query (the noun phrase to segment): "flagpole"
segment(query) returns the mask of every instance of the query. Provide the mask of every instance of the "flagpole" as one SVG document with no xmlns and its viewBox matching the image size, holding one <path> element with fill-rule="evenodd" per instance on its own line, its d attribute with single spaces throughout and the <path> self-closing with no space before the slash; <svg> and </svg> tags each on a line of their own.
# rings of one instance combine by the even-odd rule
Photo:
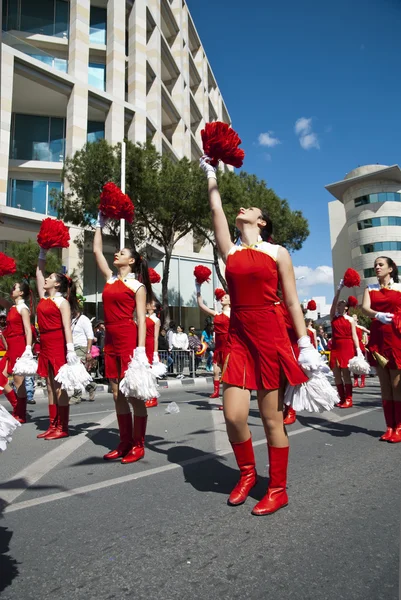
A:
<svg viewBox="0 0 401 600">
<path fill-rule="evenodd" d="M 121 150 L 121 190 L 125 195 L 126 171 L 126 146 L 125 141 L 122 141 Z M 125 248 L 125 220 L 121 218 L 120 223 L 120 249 Z"/>
</svg>

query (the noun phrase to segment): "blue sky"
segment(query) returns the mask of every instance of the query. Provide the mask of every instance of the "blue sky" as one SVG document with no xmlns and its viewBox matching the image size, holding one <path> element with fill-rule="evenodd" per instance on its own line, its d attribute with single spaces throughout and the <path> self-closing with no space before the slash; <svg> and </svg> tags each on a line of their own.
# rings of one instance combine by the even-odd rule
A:
<svg viewBox="0 0 401 600">
<path fill-rule="evenodd" d="M 332 266 L 327 205 L 332 198 L 323 186 L 343 178 L 345 174 L 359 165 L 377 163 L 390 165 L 401 162 L 401 0 L 338 0 L 334 2 L 287 0 L 256 0 L 246 3 L 241 0 L 220 0 L 216 1 L 186 0 L 236 130 L 241 137 L 246 155 L 243 169 L 263 179 L 282 197 L 287 199 L 293 209 L 301 209 L 309 222 L 311 233 L 302 250 L 293 255 L 294 266 L 309 267 L 308 278 L 299 282 L 300 296 L 327 295 L 330 302 L 334 290 L 329 277 L 323 275 L 324 284 L 318 266 Z M 296 268 L 296 274 L 305 272 Z"/>
</svg>

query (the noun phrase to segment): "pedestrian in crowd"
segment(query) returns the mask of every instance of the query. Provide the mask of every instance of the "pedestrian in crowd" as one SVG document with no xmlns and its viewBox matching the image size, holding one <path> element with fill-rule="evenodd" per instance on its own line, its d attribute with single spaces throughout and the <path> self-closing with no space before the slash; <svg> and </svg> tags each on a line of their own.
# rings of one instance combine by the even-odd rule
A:
<svg viewBox="0 0 401 600">
<path fill-rule="evenodd" d="M 271 243 L 272 225 L 269 216 L 258 207 L 240 208 L 235 224 L 241 234 L 237 245 L 233 244 L 217 184 L 216 170 L 209 162 L 207 157 L 202 157 L 200 165 L 207 175 L 209 199 L 215 236 L 220 255 L 226 264 L 226 278 L 231 301 L 230 331 L 228 341 L 229 353 L 222 379 L 224 383 L 223 394 L 224 413 L 228 434 L 240 471 L 240 479 L 228 499 L 229 504 L 235 506 L 243 503 L 257 482 L 254 453 L 248 423 L 250 400 L 250 390 L 257 390 L 259 409 L 268 442 L 269 466 L 269 485 L 266 496 L 254 507 L 252 514 L 257 515 L 270 514 L 287 505 L 288 499 L 286 490 L 289 449 L 288 439 L 283 422 L 283 405 L 284 389 L 288 381 L 292 387 L 308 381 L 294 357 L 277 291 L 280 285 L 297 336 L 303 368 L 317 369 L 320 361 L 320 356 L 311 344 L 306 332 L 304 318 L 297 296 L 294 272 L 290 256 L 286 249 Z"/>
<path fill-rule="evenodd" d="M 173 360 L 169 352 L 169 346 L 167 336 L 167 332 L 165 328 L 161 328 L 160 331 L 158 341 L 158 346 L 160 359 L 167 364 L 167 367 L 171 367 Z"/>
<path fill-rule="evenodd" d="M 173 347 L 172 340 L 173 340 L 173 336 L 176 331 L 176 324 L 174 321 L 170 321 L 168 330 L 167 331 L 167 336 L 169 353 L 169 357 L 171 360 L 168 364 L 168 373 L 172 374 L 174 371 L 174 360 L 172 351 Z"/>
<path fill-rule="evenodd" d="M 26 423 L 26 415 L 27 395 L 24 376 L 13 374 L 13 369 L 18 358 L 32 358 L 32 335 L 30 319 L 30 287 L 27 280 L 14 283 L 10 294 L 12 302 L 0 297 L 0 305 L 8 310 L 6 325 L 1 331 L 7 346 L 6 353 L 0 361 L 0 391 L 4 390 L 4 394 L 12 406 L 13 410 L 13 416 L 21 423 Z M 8 376 L 12 376 L 14 389 L 9 383 Z"/>
<path fill-rule="evenodd" d="M 366 350 L 365 345 L 363 340 L 365 334 L 369 334 L 370 332 L 368 329 L 358 324 L 358 316 L 355 312 L 352 316 L 354 320 L 356 327 L 356 331 L 359 343 L 360 350 L 366 359 Z M 366 380 L 366 375 L 362 373 L 360 384 L 359 381 L 359 376 L 356 374 L 354 374 L 354 379 L 353 386 L 356 387 L 364 388 Z"/>
<path fill-rule="evenodd" d="M 328 339 L 327 341 L 327 336 L 324 331 L 324 328 L 321 326 L 318 327 L 317 337 L 320 342 L 323 351 L 325 351 L 327 350 L 327 345 Z"/>
<path fill-rule="evenodd" d="M 98 364 L 98 371 L 100 376 L 104 377 L 105 373 L 104 368 L 104 356 L 105 334 L 106 336 L 105 326 L 103 321 L 98 321 L 95 327 L 94 334 L 94 341 L 96 345 L 99 349 Z"/>
<path fill-rule="evenodd" d="M 188 334 L 188 347 L 192 354 L 189 359 L 190 361 L 190 377 L 196 377 L 196 373 L 200 363 L 202 359 L 196 354 L 202 347 L 202 342 L 196 334 L 194 326 L 190 326 Z"/>
<path fill-rule="evenodd" d="M 204 329 L 202 332 L 201 341 L 207 343 L 206 358 L 206 372 L 213 372 L 213 356 L 215 347 L 214 336 L 214 329 L 213 324 L 207 321 Z"/>
<path fill-rule="evenodd" d="M 75 352 L 89 373 L 93 359 L 91 351 L 94 338 L 93 329 L 89 318 L 83 314 L 80 310 L 76 310 L 71 315 L 71 327 Z M 92 380 L 85 388 L 89 395 L 88 400 L 92 403 L 95 399 L 95 393 L 97 386 Z M 69 399 L 69 404 L 77 404 L 81 402 L 82 398 L 82 390 L 75 390 L 73 396 Z"/>
<path fill-rule="evenodd" d="M 375 259 L 374 268 L 379 283 L 368 286 L 364 293 L 362 306 L 364 313 L 372 319 L 368 347 L 371 364 L 375 366 L 380 383 L 382 402 L 386 427 L 386 431 L 379 440 L 394 443 L 401 443 L 401 336 L 399 319 L 393 317 L 401 310 L 401 285 L 399 281 L 398 268 L 394 261 L 386 255 Z"/>
<path fill-rule="evenodd" d="M 176 361 L 177 371 L 177 379 L 183 379 L 184 377 L 183 370 L 184 372 L 185 361 L 187 354 L 189 346 L 189 342 L 188 337 L 181 325 L 177 325 L 176 332 L 172 336 L 172 348 L 175 352 L 174 353 Z"/>
</svg>

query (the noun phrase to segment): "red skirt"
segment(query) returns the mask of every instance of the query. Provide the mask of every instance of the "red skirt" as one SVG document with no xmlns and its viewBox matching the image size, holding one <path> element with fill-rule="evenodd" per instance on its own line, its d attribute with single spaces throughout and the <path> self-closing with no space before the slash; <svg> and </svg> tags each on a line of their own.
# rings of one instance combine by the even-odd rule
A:
<svg viewBox="0 0 401 600">
<path fill-rule="evenodd" d="M 57 375 L 59 370 L 66 362 L 66 341 L 64 332 L 64 328 L 47 332 L 41 332 L 40 337 L 40 353 L 38 359 L 38 369 L 37 374 L 42 377 L 49 377 L 49 364 L 51 367 L 54 375 Z"/>
<path fill-rule="evenodd" d="M 213 356 L 213 363 L 221 367 L 224 365 L 227 356 L 228 348 L 227 350 L 228 342 L 228 334 L 215 334 L 215 348 Z"/>
<path fill-rule="evenodd" d="M 222 382 L 249 390 L 268 390 L 279 389 L 282 382 L 282 372 L 292 387 L 308 380 L 299 366 L 295 358 L 280 305 L 268 306 L 241 306 L 231 311 L 227 353 L 222 376 Z"/>
<path fill-rule="evenodd" d="M 393 324 L 384 324 L 374 318 L 371 324 L 369 342 L 367 346 L 369 353 L 369 363 L 374 367 L 377 363 L 383 367 L 387 367 L 391 370 L 397 370 L 401 369 L 401 335 L 396 329 Z"/>
<path fill-rule="evenodd" d="M 8 348 L 5 355 L 2 358 L 0 362 L 0 373 L 3 373 L 7 365 L 7 373 L 11 376 L 16 360 L 21 357 L 26 347 L 26 340 L 25 336 L 19 335 L 11 337 L 6 340 L 7 342 Z"/>
<path fill-rule="evenodd" d="M 131 358 L 137 345 L 137 327 L 134 321 L 125 321 L 106 325 L 106 330 L 104 351 L 105 359 L 105 376 L 110 379 L 121 379 L 128 367 Z"/>
<path fill-rule="evenodd" d="M 337 367 L 344 369 L 348 368 L 348 364 L 351 359 L 355 357 L 355 349 L 353 339 L 347 338 L 337 338 L 333 340 L 333 345 L 330 354 L 330 369 Z"/>
</svg>

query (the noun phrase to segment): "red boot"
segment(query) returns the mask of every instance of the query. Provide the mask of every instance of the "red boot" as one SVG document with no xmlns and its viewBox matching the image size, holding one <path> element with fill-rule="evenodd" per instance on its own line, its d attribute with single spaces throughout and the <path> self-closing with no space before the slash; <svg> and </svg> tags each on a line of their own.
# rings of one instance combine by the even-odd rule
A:
<svg viewBox="0 0 401 600">
<path fill-rule="evenodd" d="M 145 402 L 145 407 L 147 408 L 156 407 L 158 406 L 158 402 L 157 398 L 153 398 L 148 400 Z"/>
<path fill-rule="evenodd" d="M 345 391 L 343 383 L 339 384 L 336 384 L 337 391 L 340 399 L 340 402 L 335 405 L 337 407 L 341 407 L 342 405 L 345 401 Z"/>
<path fill-rule="evenodd" d="M 119 428 L 120 442 L 115 450 L 109 452 L 103 456 L 104 460 L 114 460 L 119 459 L 123 457 L 131 450 L 133 443 L 133 431 L 132 416 L 130 412 L 126 414 L 117 414 L 117 419 Z"/>
<path fill-rule="evenodd" d="M 69 419 L 69 405 L 65 406 L 59 405 L 58 408 L 58 418 L 57 425 L 54 430 L 44 437 L 45 440 L 55 440 L 67 437 L 69 437 L 68 423 Z"/>
<path fill-rule="evenodd" d="M 352 384 L 345 384 L 344 389 L 345 387 L 345 398 L 344 402 L 339 404 L 339 408 L 343 408 L 343 409 L 347 408 L 351 408 L 353 406 L 352 393 Z"/>
<path fill-rule="evenodd" d="M 9 392 L 4 392 L 4 394 L 7 399 L 10 403 L 13 409 L 13 416 L 15 416 L 14 414 L 17 404 L 17 397 L 13 389 Z"/>
<path fill-rule="evenodd" d="M 296 422 L 296 411 L 290 406 L 285 405 L 284 412 L 284 417 L 283 421 L 284 425 L 290 425 Z"/>
<path fill-rule="evenodd" d="M 210 396 L 210 398 L 214 399 L 220 397 L 220 384 L 219 380 L 214 380 L 214 391 Z"/>
<path fill-rule="evenodd" d="M 288 458 L 289 454 L 289 447 L 280 448 L 268 446 L 269 462 L 269 484 L 267 492 L 263 499 L 256 504 L 252 512 L 253 515 L 259 516 L 271 514 L 288 505 L 288 498 L 286 490 Z"/>
<path fill-rule="evenodd" d="M 359 387 L 358 379 L 358 375 L 354 375 L 354 378 L 353 387 Z"/>
<path fill-rule="evenodd" d="M 13 417 L 17 420 L 22 424 L 26 423 L 26 413 L 27 401 L 27 397 L 18 397 L 17 395 L 17 404 L 14 410 Z"/>
<path fill-rule="evenodd" d="M 392 401 L 382 399 L 382 403 L 385 421 L 387 428 L 386 432 L 380 437 L 380 441 L 389 441 L 392 436 L 394 432 L 395 425 L 394 402 Z"/>
<path fill-rule="evenodd" d="M 50 424 L 48 430 L 38 435 L 37 434 L 37 438 L 41 439 L 54 432 L 57 426 L 58 420 L 58 408 L 57 404 L 49 404 L 48 407 Z"/>
<path fill-rule="evenodd" d="M 395 401 L 394 404 L 395 426 L 392 436 L 388 439 L 388 442 L 393 443 L 400 443 L 401 441 L 401 401 Z"/>
<path fill-rule="evenodd" d="M 133 446 L 130 450 L 121 461 L 122 464 L 127 464 L 135 462 L 143 458 L 145 453 L 145 447 L 144 449 L 145 440 L 145 436 L 147 424 L 147 416 L 138 416 L 134 415 L 134 437 Z"/>
<path fill-rule="evenodd" d="M 361 375 L 361 382 L 359 387 L 361 388 L 365 388 L 366 375 Z"/>
<path fill-rule="evenodd" d="M 240 479 L 232 491 L 228 499 L 227 503 L 232 506 L 240 505 L 244 503 L 250 491 L 257 484 L 257 474 L 255 466 L 255 460 L 251 436 L 246 442 L 232 443 L 231 444 L 240 472 Z"/>
</svg>

